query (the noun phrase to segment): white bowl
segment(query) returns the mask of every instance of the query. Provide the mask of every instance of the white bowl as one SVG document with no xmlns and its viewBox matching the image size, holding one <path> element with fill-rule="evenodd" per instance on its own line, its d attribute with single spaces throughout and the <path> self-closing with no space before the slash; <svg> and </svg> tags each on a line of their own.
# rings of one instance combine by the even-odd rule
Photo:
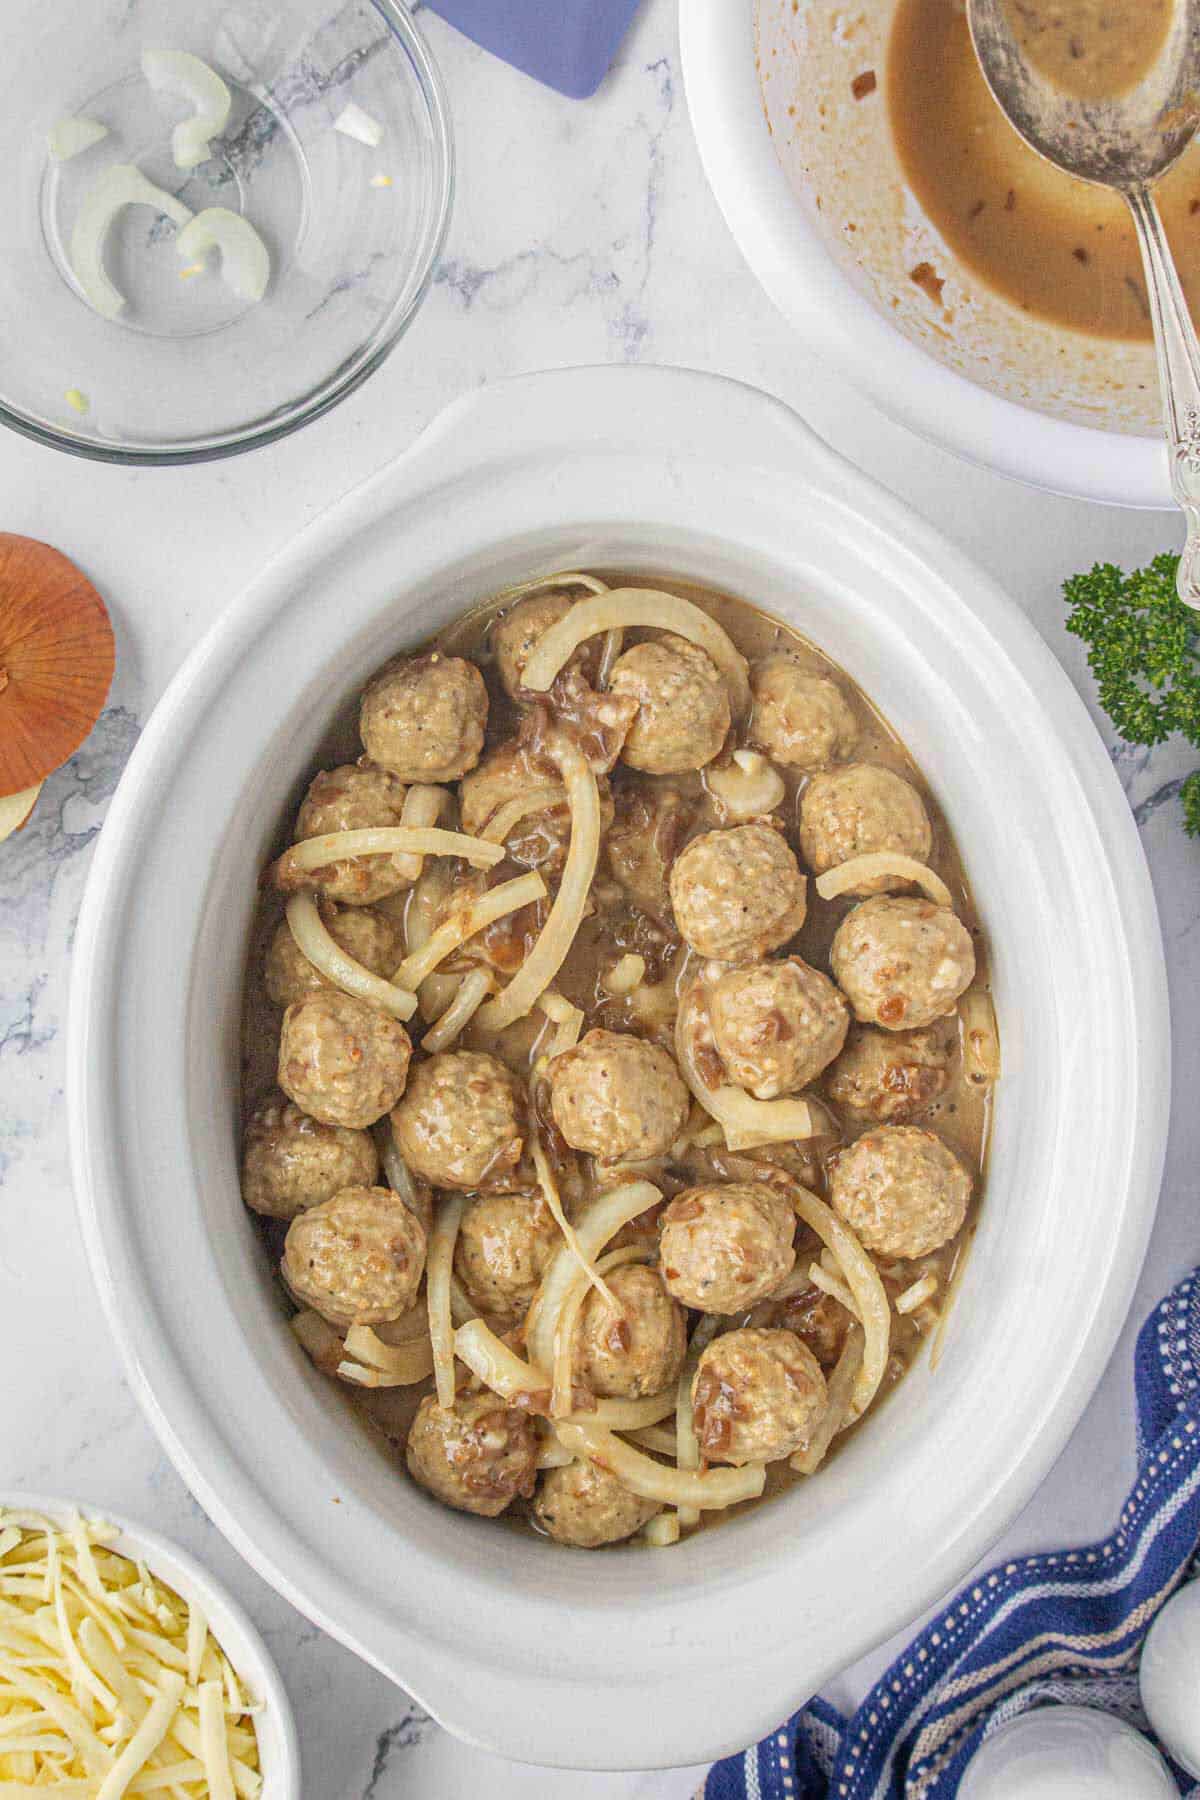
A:
<svg viewBox="0 0 1200 1800">
<path fill-rule="evenodd" d="M 1065 1443 L 1107 1360 L 1129 1303 L 1154 1211 L 1165 1139 L 1170 1048 L 1161 940 L 1139 839 L 1105 751 L 1064 674 L 1019 611 L 968 560 L 826 448 L 781 404 L 731 382 L 674 370 L 571 370 L 490 385 L 444 412 L 411 452 L 327 513 L 228 610 L 178 676 L 141 737 L 102 834 L 74 947 L 69 1060 L 73 1166 L 90 1259 L 138 1393 L 187 1482 L 253 1565 L 310 1616 L 406 1687 L 455 1733 L 516 1759 L 595 1769 L 695 1763 L 742 1746 L 959 1579 L 1024 1504 Z M 928 772 L 965 856 L 993 949 L 1005 1062 L 982 1228 L 937 1378 L 922 1369 L 815 1482 L 671 1551 L 571 1554 L 442 1508 L 386 1464 L 296 1346 L 238 1190 L 236 1137 L 240 988 L 257 878 L 280 819 L 295 802 L 330 719 L 383 659 L 516 577 L 570 565 L 695 577 L 746 595 L 805 629 L 867 688 Z"/>
<path fill-rule="evenodd" d="M 956 260 L 922 212 L 904 179 L 888 127 L 885 91 L 888 34 L 896 0 L 868 0 L 852 13 L 785 0 L 681 0 L 681 48 L 688 103 L 707 175 L 730 228 L 754 274 L 823 366 L 833 367 L 889 416 L 966 459 L 1055 492 L 1135 507 L 1171 507 L 1167 455 L 1158 424 L 1158 387 L 1152 346 L 1120 344 L 1049 326 L 1001 300 Z M 908 274 L 917 261 L 930 258 L 946 280 L 946 315 L 934 311 Z M 868 67 L 877 72 L 878 90 L 862 104 L 852 98 L 851 79 Z"/>
<path fill-rule="evenodd" d="M 283 1680 L 262 1639 L 246 1613 L 210 1573 L 172 1542 L 106 1508 L 25 1492 L 0 1493 L 0 1509 L 40 1513 L 65 1526 L 75 1513 L 110 1524 L 118 1532 L 110 1547 L 131 1559 L 143 1561 L 151 1571 L 190 1604 L 199 1604 L 246 1693 L 265 1704 L 254 1720 L 263 1779 L 262 1800 L 301 1800 L 301 1762 L 294 1718 Z"/>
</svg>

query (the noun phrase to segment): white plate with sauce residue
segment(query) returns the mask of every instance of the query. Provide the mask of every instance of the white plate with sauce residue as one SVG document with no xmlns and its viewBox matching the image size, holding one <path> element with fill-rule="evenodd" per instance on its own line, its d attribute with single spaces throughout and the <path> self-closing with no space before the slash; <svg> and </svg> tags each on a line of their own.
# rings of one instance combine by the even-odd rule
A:
<svg viewBox="0 0 1200 1800">
<path fill-rule="evenodd" d="M 1100 338 L 1050 325 L 1011 304 L 967 270 L 925 214 L 904 177 L 889 124 L 887 93 L 888 49 L 897 0 L 681 0 L 681 51 L 689 108 L 706 173 L 732 233 L 753 272 L 812 354 L 917 434 L 977 464 L 1057 493 L 1132 507 L 1172 508 L 1152 343 Z M 936 272 L 938 306 L 912 277 L 922 266 Z M 854 85 L 869 74 L 875 84 L 858 99 Z"/>
<path fill-rule="evenodd" d="M 73 1168 L 87 1249 L 135 1390 L 189 1486 L 248 1560 L 309 1616 L 401 1684 L 454 1733 L 513 1759 L 572 1767 L 643 1768 L 701 1762 L 740 1748 L 956 1583 L 1022 1508 L 1065 1444 L 1108 1359 L 1130 1302 L 1157 1202 L 1170 1089 L 1165 971 L 1153 896 L 1136 828 L 1103 745 L 1064 673 L 1022 614 L 986 576 L 901 505 L 834 455 L 781 404 L 733 382 L 682 371 L 616 367 L 498 381 L 448 408 L 408 453 L 316 521 L 225 613 L 173 682 L 137 746 L 99 842 L 75 944 L 68 1063 Z M 858 680 L 915 755 L 961 850 L 991 949 L 1004 1063 L 979 1232 L 936 1375 L 920 1362 L 897 1394 L 812 1482 L 669 1549 L 575 1553 L 442 1507 L 397 1471 L 299 1349 L 239 1189 L 237 1136 L 241 983 L 260 870 L 331 721 L 381 663 L 512 581 L 571 566 L 722 587 L 788 619 Z"/>
</svg>

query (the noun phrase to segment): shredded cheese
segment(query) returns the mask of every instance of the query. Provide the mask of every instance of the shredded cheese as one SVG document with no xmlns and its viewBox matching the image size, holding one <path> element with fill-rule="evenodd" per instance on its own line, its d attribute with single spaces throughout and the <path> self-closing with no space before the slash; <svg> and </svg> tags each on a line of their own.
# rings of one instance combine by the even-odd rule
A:
<svg viewBox="0 0 1200 1800">
<path fill-rule="evenodd" d="M 99 1800 L 154 1794 L 185 1800 L 259 1800 L 262 1786 L 250 1704 L 240 1695 L 237 1680 L 204 1615 L 147 1569 L 111 1548 L 116 1533 L 106 1525 L 74 1516 L 65 1528 L 40 1515 L 0 1511 L 0 1800 L 43 1793 Z"/>
</svg>

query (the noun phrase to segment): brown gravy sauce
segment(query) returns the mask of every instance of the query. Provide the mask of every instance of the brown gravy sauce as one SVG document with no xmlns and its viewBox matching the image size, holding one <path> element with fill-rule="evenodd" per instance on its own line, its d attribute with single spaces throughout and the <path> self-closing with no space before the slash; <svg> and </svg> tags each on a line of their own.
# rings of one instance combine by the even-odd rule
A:
<svg viewBox="0 0 1200 1800">
<path fill-rule="evenodd" d="M 853 758 L 889 767 L 917 786 L 935 828 L 930 864 L 949 886 L 959 915 L 975 940 L 980 984 L 986 984 L 988 961 L 965 871 L 948 828 L 917 764 L 862 690 L 829 657 L 791 628 L 748 602 L 671 579 L 663 585 L 697 603 L 722 625 L 751 662 L 785 647 L 813 671 L 838 680 L 859 718 L 861 733 Z M 632 909 L 607 878 L 603 859 L 593 890 L 597 910 L 586 922 L 553 986 L 586 1012 L 585 1031 L 593 1026 L 648 1031 L 635 1000 L 613 998 L 602 986 L 601 975 L 626 948 L 647 956 L 647 982 L 657 977 L 665 990 L 679 980 L 691 954 Z M 965 1081 L 957 1052 L 946 1091 L 919 1123 L 930 1125 L 981 1178 L 962 1234 L 942 1250 L 913 1264 L 879 1264 L 892 1298 L 926 1271 L 939 1276 L 939 1304 L 974 1230 L 983 1184 L 990 1116 L 990 1095 Z M 262 980 L 266 948 L 283 912 L 279 896 L 264 889 L 248 954 L 242 1026 L 244 1117 L 272 1087 L 282 1015 L 266 996 Z M 499 683 L 488 647 L 488 630 L 501 606 L 489 600 L 441 632 L 431 647 L 477 660 L 489 688 L 490 710 L 486 752 L 513 736 L 518 714 Z M 404 1440 L 419 1401 L 432 1383 L 367 1393 L 336 1384 L 339 1397 L 363 1421 L 375 1446 L 402 1471 Z M 546 1024 L 537 1012 L 496 1037 L 472 1022 L 459 1041 L 463 1047 L 489 1051 L 527 1077 Z M 291 841 L 291 826 L 305 786 L 315 771 L 358 758 L 357 693 L 333 724 L 280 829 L 275 855 Z M 856 903 L 849 898 L 826 902 L 817 897 L 810 878 L 808 918 L 789 948 L 828 973 L 828 948 L 841 917 Z M 900 1381 L 926 1344 L 916 1319 L 893 1314 L 890 1362 L 883 1387 L 865 1422 Z M 658 778 L 683 794 L 692 811 L 678 844 L 721 823 L 696 774 Z M 676 1186 L 706 1179 L 734 1178 L 736 1168 L 725 1175 L 719 1150 L 708 1169 L 667 1166 Z M 780 768 L 789 792 L 780 810 L 793 848 L 802 775 Z M 786 1461 L 769 1466 L 764 1499 L 805 1478 L 792 1474 Z M 277 1265 L 285 1228 L 257 1218 L 267 1255 Z M 619 764 L 610 777 L 614 787 L 656 782 Z M 647 585 L 642 573 L 596 570 L 613 585 Z M 518 1501 L 503 1519 L 528 1529 L 529 1517 Z M 744 1507 L 701 1515 L 706 1529 Z M 821 1247 L 814 1240 L 798 1252 L 811 1260 Z M 626 632 L 626 646 L 647 633 Z M 846 1122 L 847 1141 L 859 1133 Z M 416 1038 L 420 1015 L 409 1024 Z"/>
<path fill-rule="evenodd" d="M 898 0 L 888 50 L 886 91 L 893 136 L 904 176 L 928 216 L 960 262 L 1014 305 L 1046 321 L 1101 337 L 1149 341 L 1152 333 L 1140 255 L 1127 207 L 1121 197 L 1063 174 L 1027 147 L 1011 127 L 988 89 L 973 53 L 963 0 Z M 1134 83 L 1155 58 L 1171 19 L 1171 0 L 1008 0 L 1024 31 L 1030 60 L 1080 99 L 1114 94 Z M 1200 319 L 1200 148 L 1194 145 L 1155 190 L 1193 316 Z M 941 300 L 925 282 L 932 305 Z"/>
</svg>

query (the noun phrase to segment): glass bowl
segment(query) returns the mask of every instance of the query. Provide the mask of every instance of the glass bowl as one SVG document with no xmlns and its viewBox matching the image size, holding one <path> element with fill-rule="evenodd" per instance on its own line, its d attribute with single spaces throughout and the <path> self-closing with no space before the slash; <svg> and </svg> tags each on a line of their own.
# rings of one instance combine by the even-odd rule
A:
<svg viewBox="0 0 1200 1800">
<path fill-rule="evenodd" d="M 380 365 L 413 319 L 428 289 L 447 227 L 453 191 L 453 153 L 448 111 L 439 74 L 402 0 L 95 0 L 85 9 L 68 0 L 10 0 L 4 73 L 0 77 L 0 149 L 9 201 L 0 212 L 0 420 L 43 444 L 127 465 L 206 460 L 272 441 L 327 411 Z M 194 212 L 217 205 L 249 218 L 268 247 L 272 274 L 259 302 L 240 300 L 222 278 L 219 254 L 190 265 L 179 256 L 173 225 L 151 207 L 128 206 L 111 222 L 104 265 L 127 302 L 115 319 L 104 318 L 85 300 L 73 273 L 69 246 L 76 218 L 97 177 L 115 163 L 131 163 Z M 144 49 L 190 51 L 218 71 L 232 94 L 230 117 L 201 166 L 180 171 L 172 156 L 172 128 L 193 110 L 186 100 L 153 90 L 140 72 Z M 58 120 L 79 114 L 109 127 L 105 139 L 63 163 L 49 155 L 48 134 Z M 334 127 L 348 106 L 358 109 L 376 146 Z"/>
</svg>

